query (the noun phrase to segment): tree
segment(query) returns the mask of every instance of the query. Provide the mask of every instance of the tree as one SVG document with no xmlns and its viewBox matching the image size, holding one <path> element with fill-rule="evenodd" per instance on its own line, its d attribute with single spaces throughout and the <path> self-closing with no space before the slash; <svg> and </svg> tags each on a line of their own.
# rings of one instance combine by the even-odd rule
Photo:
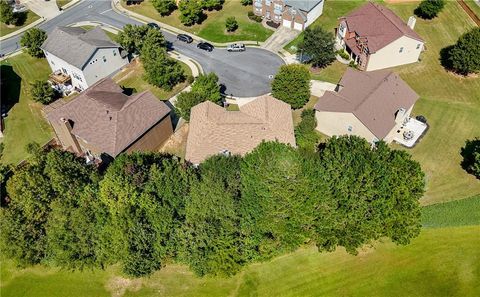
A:
<svg viewBox="0 0 480 297">
<path fill-rule="evenodd" d="M 241 4 L 244 6 L 252 5 L 253 4 L 253 0 L 241 0 Z"/>
<path fill-rule="evenodd" d="M 177 8 L 175 0 L 152 0 L 152 3 L 155 8 L 160 14 L 161 16 L 165 16 L 169 15 Z"/>
<path fill-rule="evenodd" d="M 238 203 L 240 196 L 240 166 L 241 158 L 237 156 L 230 157 L 218 155 L 207 159 L 200 167 L 199 177 L 192 185 L 190 196 L 186 203 L 185 238 L 186 248 L 188 252 L 187 261 L 191 269 L 198 275 L 213 275 L 230 276 L 239 271 L 244 261 L 241 249 L 240 219 L 238 213 Z"/>
<path fill-rule="evenodd" d="M 151 28 L 146 25 L 139 26 L 128 24 L 123 27 L 123 29 L 117 36 L 117 42 L 126 50 L 131 53 L 139 54 L 141 52 L 142 48 L 145 43 L 149 43 L 161 48 L 166 48 L 166 42 L 162 33 L 158 30 Z"/>
<path fill-rule="evenodd" d="M 220 92 L 220 86 L 218 83 L 218 77 L 214 72 L 207 74 L 200 74 L 194 82 L 190 92 L 182 92 L 177 96 L 177 100 L 175 106 L 175 110 L 178 115 L 187 121 L 189 121 L 191 108 L 200 103 L 207 101 L 211 101 L 217 104 L 221 104 L 222 96 Z"/>
<path fill-rule="evenodd" d="M 477 27 L 464 34 L 459 38 L 457 42 L 448 52 L 448 59 L 450 63 L 452 68 L 462 74 L 466 74 L 480 72 L 480 28 Z"/>
<path fill-rule="evenodd" d="M 47 36 L 46 32 L 40 29 L 34 27 L 26 31 L 21 38 L 20 42 L 21 46 L 23 46 L 27 48 L 27 53 L 33 57 L 41 57 L 43 56 L 43 52 L 41 48 L 40 48 L 43 43 L 47 38 Z"/>
<path fill-rule="evenodd" d="M 228 32 L 232 32 L 236 30 L 238 27 L 238 23 L 235 18 L 235 17 L 231 16 L 233 17 L 228 17 L 225 22 L 225 25 Z"/>
<path fill-rule="evenodd" d="M 444 8 L 445 4 L 445 0 L 423 0 L 415 10 L 414 13 L 418 16 L 425 19 L 432 19 L 436 17 L 440 11 Z"/>
<path fill-rule="evenodd" d="M 480 179 L 480 138 L 474 138 L 476 139 L 466 141 L 465 146 L 461 150 L 461 154 L 463 158 L 462 164 L 461 164 L 464 169 L 475 176 Z"/>
<path fill-rule="evenodd" d="M 317 124 L 315 116 L 315 110 L 311 109 L 306 109 L 302 111 L 301 116 L 302 120 L 295 129 L 295 136 L 297 145 L 300 149 L 305 151 L 314 152 L 320 138 L 318 133 L 315 131 Z"/>
<path fill-rule="evenodd" d="M 203 3 L 199 0 L 181 0 L 178 5 L 179 5 L 180 17 L 181 22 L 186 26 L 190 26 L 201 22 L 205 16 L 204 16 L 202 8 Z"/>
<path fill-rule="evenodd" d="M 15 24 L 17 21 L 17 17 L 16 17 L 12 7 L 10 4 L 3 0 L 1 0 L 0 3 L 0 22 L 1 22 L 8 25 Z"/>
<path fill-rule="evenodd" d="M 201 0 L 202 2 L 203 8 L 208 10 L 209 11 L 214 10 L 212 9 L 219 10 L 221 9 L 224 2 L 224 0 Z"/>
<path fill-rule="evenodd" d="M 323 29 L 322 27 L 316 26 L 309 26 L 304 32 L 304 37 L 298 46 L 298 49 L 301 54 L 302 62 L 312 63 L 313 67 L 325 67 L 332 63 L 335 59 L 334 46 L 334 38 L 332 33 Z"/>
<path fill-rule="evenodd" d="M 48 104 L 54 101 L 55 97 L 55 92 L 54 90 L 49 83 L 45 81 L 38 80 L 31 84 L 31 88 L 30 90 L 32 94 L 32 96 L 34 100 L 43 104 Z"/>
<path fill-rule="evenodd" d="M 275 77 L 272 83 L 272 96 L 289 104 L 294 108 L 300 108 L 310 99 L 310 75 L 309 71 L 305 66 L 297 64 L 292 64 L 290 65 L 283 65 Z"/>
</svg>

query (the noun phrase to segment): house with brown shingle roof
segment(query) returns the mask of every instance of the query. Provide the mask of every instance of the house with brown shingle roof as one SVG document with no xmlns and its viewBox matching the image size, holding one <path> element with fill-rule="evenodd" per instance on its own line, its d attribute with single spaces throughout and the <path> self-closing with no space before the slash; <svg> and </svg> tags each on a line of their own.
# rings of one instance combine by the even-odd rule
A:
<svg viewBox="0 0 480 297">
<path fill-rule="evenodd" d="M 218 154 L 233 154 L 244 155 L 251 151 L 263 141 L 276 141 L 294 146 L 296 145 L 295 140 L 292 115 L 290 105 L 267 95 L 264 95 L 240 107 L 238 111 L 230 111 L 209 101 L 204 102 L 193 107 L 191 111 L 189 130 L 186 149 L 186 159 L 194 164 L 198 164 L 211 156 Z"/>
<path fill-rule="evenodd" d="M 417 62 L 424 47 L 424 40 L 413 30 L 416 20 L 412 15 L 407 24 L 392 11 L 381 5 L 371 2 L 367 2 L 366 4 L 355 10 L 348 15 L 339 19 L 339 25 L 335 32 L 337 47 L 342 47 L 358 65 L 359 69 L 369 71 L 387 68 Z"/>
<path fill-rule="evenodd" d="M 338 84 L 335 91 L 327 91 L 318 101 L 315 106 L 317 123 L 317 130 L 329 136 L 356 135 L 364 138 L 373 143 L 382 140 L 388 143 L 392 141 L 396 134 L 409 119 L 412 109 L 419 96 L 396 74 L 387 70 L 380 70 L 369 72 L 362 72 L 348 68 Z"/>
<path fill-rule="evenodd" d="M 122 152 L 143 151 L 151 151 L 157 149 L 173 133 L 173 129 L 170 114 L 171 110 L 168 106 L 153 95 L 150 91 L 146 91 L 127 96 L 119 86 L 109 78 L 101 80 L 70 101 L 59 100 L 48 106 L 44 110 L 47 118 L 54 129 L 58 141 L 65 149 L 90 158 L 100 158 L 102 154 L 106 154 L 114 158 Z"/>
</svg>

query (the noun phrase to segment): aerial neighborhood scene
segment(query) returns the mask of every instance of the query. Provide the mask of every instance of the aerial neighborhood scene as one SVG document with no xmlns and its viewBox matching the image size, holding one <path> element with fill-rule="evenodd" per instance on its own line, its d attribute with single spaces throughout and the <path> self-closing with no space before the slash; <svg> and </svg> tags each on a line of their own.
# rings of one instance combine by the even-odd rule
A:
<svg viewBox="0 0 480 297">
<path fill-rule="evenodd" d="M 0 297 L 131 296 L 480 296 L 480 0 L 0 0 Z"/>
</svg>

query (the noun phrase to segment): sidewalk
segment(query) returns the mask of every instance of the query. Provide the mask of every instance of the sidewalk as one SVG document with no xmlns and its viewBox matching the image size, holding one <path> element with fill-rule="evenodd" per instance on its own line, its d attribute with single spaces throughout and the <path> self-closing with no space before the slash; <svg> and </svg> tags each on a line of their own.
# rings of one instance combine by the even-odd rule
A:
<svg viewBox="0 0 480 297">
<path fill-rule="evenodd" d="M 112 9 L 118 13 L 128 16 L 144 23 L 155 23 L 159 25 L 163 29 L 169 31 L 174 34 L 186 34 L 192 37 L 196 41 L 207 41 L 213 45 L 217 47 L 225 47 L 229 44 L 237 42 L 219 43 L 210 41 L 195 35 L 191 33 L 172 26 L 167 24 L 145 16 L 131 11 L 123 7 L 119 0 L 112 0 Z M 237 41 L 245 44 L 246 45 L 261 46 L 264 42 L 250 41 Z"/>
<path fill-rule="evenodd" d="M 20 34 L 26 31 L 31 28 L 36 26 L 45 21 L 45 19 L 41 17 L 37 20 L 28 25 L 17 30 L 9 34 L 0 37 L 0 41 L 5 40 L 12 37 Z"/>
</svg>

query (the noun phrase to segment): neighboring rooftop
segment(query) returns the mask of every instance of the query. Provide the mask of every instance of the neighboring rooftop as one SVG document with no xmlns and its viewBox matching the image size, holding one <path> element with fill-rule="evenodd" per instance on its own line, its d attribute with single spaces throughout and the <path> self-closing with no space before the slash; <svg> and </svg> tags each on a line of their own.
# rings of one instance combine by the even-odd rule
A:
<svg viewBox="0 0 480 297">
<path fill-rule="evenodd" d="M 288 6 L 294 7 L 306 12 L 308 12 L 314 8 L 316 6 L 324 0 L 285 0 L 285 4 Z"/>
<path fill-rule="evenodd" d="M 170 113 L 170 109 L 166 104 L 155 97 L 149 90 L 129 96 L 123 94 L 123 90 L 109 78 L 104 78 L 70 101 L 64 104 L 57 104 L 57 108 L 46 111 L 48 119 L 52 122 L 59 121 L 63 118 L 69 120 L 73 125 L 72 133 L 89 143 L 93 144 L 100 150 L 114 157 L 123 151 L 162 119 Z"/>
<path fill-rule="evenodd" d="M 414 31 L 401 19 L 393 12 L 385 7 L 375 3 L 367 2 L 366 4 L 355 10 L 345 17 L 340 18 L 347 21 L 348 31 L 354 31 L 361 37 L 367 37 L 369 51 L 373 53 L 379 50 L 394 41 L 403 36 L 406 36 L 423 42 L 423 39 Z"/>
<path fill-rule="evenodd" d="M 100 27 L 96 27 L 88 31 L 79 27 L 56 27 L 48 36 L 47 40 L 42 44 L 41 48 L 49 53 L 50 53 L 76 67 L 82 70 L 96 50 L 100 48 L 119 48 L 118 44 L 112 41 Z"/>
<path fill-rule="evenodd" d="M 379 139 L 383 139 L 391 130 L 395 125 L 395 117 L 397 112 L 401 107 L 407 110 L 415 103 L 419 97 L 399 76 L 392 72 L 387 70 L 380 70 L 368 72 L 359 71 L 348 68 L 339 83 L 340 89 L 338 92 L 326 91 L 324 95 L 319 99 L 315 106 L 315 110 L 322 111 L 352 113 Z"/>
<path fill-rule="evenodd" d="M 191 111 L 189 132 L 186 150 L 186 159 L 195 164 L 199 164 L 210 156 L 214 155 L 227 151 L 233 154 L 244 155 L 252 150 L 263 141 L 277 141 L 295 146 L 295 141 L 291 107 L 287 104 L 270 96 L 266 95 L 258 98 L 251 102 L 239 107 L 240 111 L 229 111 L 209 101 L 204 102 L 194 107 Z"/>
</svg>

